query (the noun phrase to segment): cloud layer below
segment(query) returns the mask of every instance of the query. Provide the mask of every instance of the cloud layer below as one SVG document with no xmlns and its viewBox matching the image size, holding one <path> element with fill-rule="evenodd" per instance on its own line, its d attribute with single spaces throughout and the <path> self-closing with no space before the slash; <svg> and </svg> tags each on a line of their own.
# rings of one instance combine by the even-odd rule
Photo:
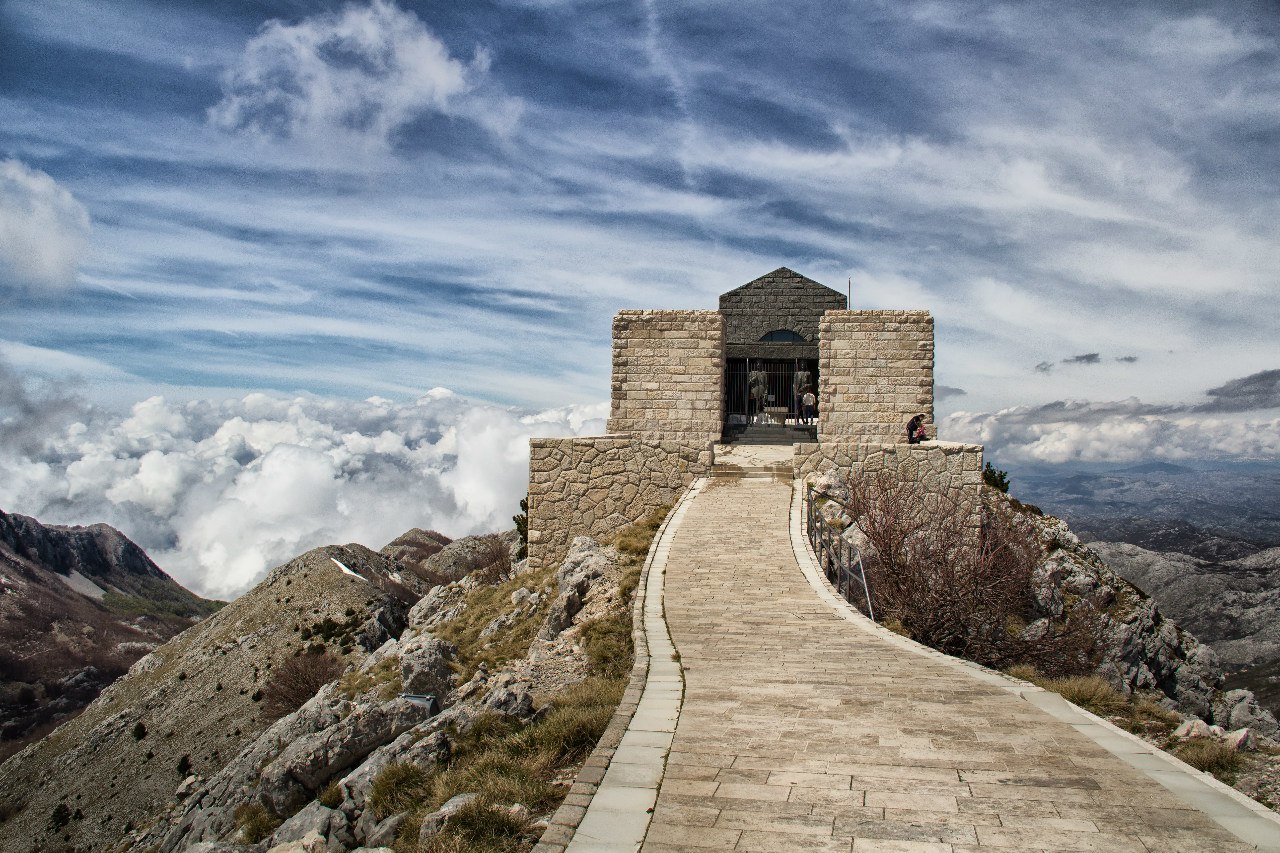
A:
<svg viewBox="0 0 1280 853">
<path fill-rule="evenodd" d="M 114 415 L 89 407 L 62 388 L 33 390 L 11 381 L 0 385 L 0 508 L 34 516 L 47 523 L 84 524 L 103 521 L 122 529 L 178 580 L 201 595 L 232 597 L 255 583 L 266 570 L 313 546 L 353 541 L 377 548 L 412 527 L 434 528 L 452 537 L 507 528 L 526 490 L 529 436 L 603 432 L 605 406 L 580 406 L 529 414 L 471 402 L 441 388 L 403 405 L 375 398 L 360 402 L 253 395 L 227 402 L 195 401 L 176 405 L 156 396 L 136 404 L 126 416 Z"/>
</svg>

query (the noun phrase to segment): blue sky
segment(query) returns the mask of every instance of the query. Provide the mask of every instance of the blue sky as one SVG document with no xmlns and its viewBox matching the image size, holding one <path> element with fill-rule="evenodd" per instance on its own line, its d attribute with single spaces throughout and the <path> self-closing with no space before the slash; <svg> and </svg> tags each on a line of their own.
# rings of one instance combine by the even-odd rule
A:
<svg viewBox="0 0 1280 853">
<path fill-rule="evenodd" d="M 0 229 L 0 354 L 24 373 L 82 375 L 100 400 L 237 395 L 256 390 L 409 400 L 436 385 L 495 402 L 540 408 L 607 397 L 609 316 L 620 307 L 714 307 L 717 294 L 784 264 L 841 290 L 852 277 L 855 307 L 927 307 L 938 316 L 938 383 L 967 393 L 941 399 L 940 409 L 988 410 L 1067 398 L 1198 403 L 1208 388 L 1279 366 L 1280 71 L 1275 10 L 1245 3 L 699 3 L 265 3 L 47 0 L 0 4 Z"/>
</svg>

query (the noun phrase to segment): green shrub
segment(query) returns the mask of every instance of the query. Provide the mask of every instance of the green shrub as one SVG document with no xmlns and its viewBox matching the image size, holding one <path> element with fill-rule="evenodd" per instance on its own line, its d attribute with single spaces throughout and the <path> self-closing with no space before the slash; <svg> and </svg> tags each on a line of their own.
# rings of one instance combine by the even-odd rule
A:
<svg viewBox="0 0 1280 853">
<path fill-rule="evenodd" d="M 520 547 L 517 555 L 517 559 L 525 559 L 528 554 L 528 496 L 520 500 L 520 513 L 512 517 L 517 532 L 520 538 Z"/>
<path fill-rule="evenodd" d="M 1007 493 L 1010 485 L 1007 472 L 1003 470 L 997 469 L 988 461 L 983 468 L 983 480 L 985 484 L 1002 492 Z"/>
<path fill-rule="evenodd" d="M 281 821 L 273 815 L 259 802 L 239 805 L 234 812 L 234 818 L 241 837 L 246 843 L 255 844 L 268 838 L 279 826 Z"/>
</svg>

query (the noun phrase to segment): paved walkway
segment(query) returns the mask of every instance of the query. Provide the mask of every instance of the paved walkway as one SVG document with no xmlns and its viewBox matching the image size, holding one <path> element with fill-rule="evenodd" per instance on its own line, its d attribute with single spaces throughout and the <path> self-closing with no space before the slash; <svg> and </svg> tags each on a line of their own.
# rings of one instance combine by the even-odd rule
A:
<svg viewBox="0 0 1280 853">
<path fill-rule="evenodd" d="M 684 695 L 658 796 L 642 849 L 646 853 L 708 849 L 751 851 L 857 851 L 1109 851 L 1227 853 L 1255 849 L 1066 722 L 1016 695 L 974 677 L 949 661 L 921 654 L 852 622 L 816 593 L 799 568 L 788 533 L 791 485 L 763 478 L 712 481 L 688 504 L 666 552 L 665 607 L 667 624 L 684 670 Z"/>
<path fill-rule="evenodd" d="M 1280 817 L 1238 793 L 1046 691 L 921 647 L 873 624 L 838 597 L 820 575 L 803 537 L 798 501 L 767 458 L 734 459 L 686 493 L 660 531 L 643 573 L 637 665 L 648 674 L 630 687 L 634 711 L 620 712 L 593 754 L 538 847 L 542 853 L 667 853 L 674 850 L 817 851 L 908 853 L 1131 851 L 1146 853 L 1280 853 Z"/>
</svg>

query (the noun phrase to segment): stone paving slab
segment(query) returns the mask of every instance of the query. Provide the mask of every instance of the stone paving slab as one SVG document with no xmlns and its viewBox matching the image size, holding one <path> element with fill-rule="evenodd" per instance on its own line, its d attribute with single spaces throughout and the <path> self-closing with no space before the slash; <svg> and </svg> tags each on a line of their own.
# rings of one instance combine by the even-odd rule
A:
<svg viewBox="0 0 1280 853">
<path fill-rule="evenodd" d="M 1078 728 L 1105 722 L 1034 704 L 996 674 L 982 671 L 855 624 L 804 576 L 790 536 L 792 486 L 764 479 L 713 480 L 690 502 L 665 551 L 665 620 L 683 669 L 685 686 L 663 778 L 642 848 L 647 853 L 697 850 L 958 853 L 965 851 L 1197 851 L 1221 853 L 1258 849 L 1227 829 L 1231 821 L 1213 813 L 1212 797 L 1198 799 L 1184 790 L 1213 788 L 1183 772 L 1174 784 L 1155 782 L 1150 773 L 1174 774 L 1174 768 L 1144 771 L 1110 752 Z M 646 620 L 661 609 L 645 601 Z"/>
</svg>

